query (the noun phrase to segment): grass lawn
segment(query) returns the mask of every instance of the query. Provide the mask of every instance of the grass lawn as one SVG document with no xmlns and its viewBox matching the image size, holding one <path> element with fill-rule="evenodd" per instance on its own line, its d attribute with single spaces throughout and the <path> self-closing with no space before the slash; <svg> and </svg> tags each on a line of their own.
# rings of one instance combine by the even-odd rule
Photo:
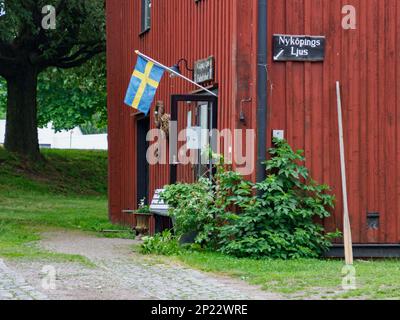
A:
<svg viewBox="0 0 400 320">
<path fill-rule="evenodd" d="M 215 253 L 199 252 L 184 252 L 180 255 L 173 258 L 190 266 L 204 271 L 224 274 L 240 278 L 252 284 L 261 286 L 265 290 L 286 294 L 292 298 L 308 298 L 313 297 L 335 299 L 357 298 L 366 299 L 400 299 L 400 260 L 378 260 L 372 261 L 362 260 L 356 261 L 354 265 L 356 272 L 356 290 L 342 290 L 342 275 L 343 261 L 337 260 L 299 260 L 295 261 L 239 259 Z"/>
<path fill-rule="evenodd" d="M 119 230 L 122 232 L 111 235 L 125 237 L 130 235 L 125 229 L 111 225 L 108 220 L 107 205 L 107 152 L 43 150 L 46 161 L 41 164 L 33 164 L 19 159 L 0 148 L 0 256 L 10 258 L 42 258 L 50 257 L 54 259 L 82 261 L 81 257 L 77 256 L 54 254 L 38 249 L 32 242 L 40 239 L 40 232 L 56 228 L 80 229 L 86 231 L 98 232 L 105 229 Z"/>
</svg>

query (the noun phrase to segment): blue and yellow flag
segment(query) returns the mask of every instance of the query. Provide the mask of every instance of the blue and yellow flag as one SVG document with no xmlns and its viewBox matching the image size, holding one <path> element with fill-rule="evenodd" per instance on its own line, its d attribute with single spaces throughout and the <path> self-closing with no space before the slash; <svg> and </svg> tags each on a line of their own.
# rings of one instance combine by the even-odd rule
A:
<svg viewBox="0 0 400 320">
<path fill-rule="evenodd" d="M 139 55 L 135 69 L 132 75 L 125 99 L 125 104 L 138 110 L 147 115 L 150 109 L 156 93 L 156 91 L 164 73 L 164 69 L 156 65 L 152 62 L 147 60 L 140 56 Z"/>
</svg>

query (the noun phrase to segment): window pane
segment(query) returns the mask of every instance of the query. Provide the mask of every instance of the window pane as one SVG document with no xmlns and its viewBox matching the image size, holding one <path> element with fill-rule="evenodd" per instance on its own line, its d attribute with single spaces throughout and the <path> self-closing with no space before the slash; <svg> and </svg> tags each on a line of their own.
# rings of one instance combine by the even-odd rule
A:
<svg viewBox="0 0 400 320">
<path fill-rule="evenodd" d="M 142 31 L 145 31 L 149 29 L 151 25 L 151 0 L 142 0 Z"/>
</svg>

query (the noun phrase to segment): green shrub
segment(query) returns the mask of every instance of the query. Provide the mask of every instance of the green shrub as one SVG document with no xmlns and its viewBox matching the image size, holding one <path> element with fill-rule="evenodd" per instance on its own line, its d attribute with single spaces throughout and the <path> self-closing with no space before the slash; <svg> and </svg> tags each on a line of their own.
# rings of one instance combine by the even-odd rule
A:
<svg viewBox="0 0 400 320">
<path fill-rule="evenodd" d="M 174 220 L 174 228 L 175 234 L 179 237 L 185 234 L 194 232 L 197 234 L 203 234 L 205 226 L 213 223 L 214 216 L 210 210 L 213 204 L 212 191 L 210 181 L 206 179 L 200 179 L 197 183 L 189 184 L 184 184 L 180 183 L 166 186 L 161 196 L 164 201 L 169 204 L 170 210 L 170 215 Z"/>
<path fill-rule="evenodd" d="M 332 238 L 338 237 L 340 233 L 324 234 L 324 228 L 315 221 L 319 218 L 325 218 L 330 216 L 328 209 L 334 206 L 334 196 L 327 194 L 329 187 L 325 185 L 319 185 L 309 177 L 308 169 L 299 164 L 305 161 L 301 151 L 294 152 L 285 140 L 275 140 L 275 148 L 270 149 L 271 159 L 266 162 L 267 178 L 254 186 L 259 196 L 252 206 L 248 206 L 243 214 L 232 215 L 229 222 L 220 229 L 220 252 L 242 257 L 267 257 L 284 259 L 293 258 L 313 258 L 318 257 L 330 247 Z"/>
<path fill-rule="evenodd" d="M 271 159 L 266 162 L 267 177 L 264 181 L 254 184 L 246 180 L 228 165 L 224 164 L 224 160 L 221 156 L 217 164 L 213 184 L 208 180 L 203 179 L 193 184 L 177 184 L 168 186 L 161 196 L 170 205 L 170 214 L 175 220 L 175 230 L 178 237 L 190 232 L 196 232 L 195 242 L 204 248 L 240 257 L 250 257 L 257 258 L 266 257 L 283 259 L 300 258 L 317 258 L 330 247 L 332 238 L 339 237 L 340 233 L 325 233 L 323 228 L 317 221 L 330 216 L 329 210 L 334 204 L 334 197 L 328 194 L 329 186 L 319 185 L 310 178 L 308 170 L 302 164 L 305 160 L 301 151 L 294 152 L 285 140 L 274 140 L 275 147 L 270 149 Z"/>
<path fill-rule="evenodd" d="M 169 229 L 160 234 L 157 234 L 152 237 L 144 237 L 142 245 L 140 247 L 140 252 L 143 254 L 151 254 L 166 255 L 166 256 L 179 254 L 180 250 L 179 242 L 177 238 L 173 236 Z"/>
<path fill-rule="evenodd" d="M 208 224 L 202 226 L 203 233 L 200 233 L 196 239 L 196 243 L 200 244 L 212 250 L 218 250 L 220 247 L 219 238 L 222 229 L 232 218 L 240 214 L 244 214 L 247 210 L 253 207 L 256 201 L 253 190 L 253 183 L 244 179 L 242 175 L 232 170 L 232 166 L 224 163 L 224 158 L 220 157 L 216 167 L 216 173 L 214 177 L 214 183 L 212 187 L 212 204 L 207 210 L 213 217 Z"/>
</svg>

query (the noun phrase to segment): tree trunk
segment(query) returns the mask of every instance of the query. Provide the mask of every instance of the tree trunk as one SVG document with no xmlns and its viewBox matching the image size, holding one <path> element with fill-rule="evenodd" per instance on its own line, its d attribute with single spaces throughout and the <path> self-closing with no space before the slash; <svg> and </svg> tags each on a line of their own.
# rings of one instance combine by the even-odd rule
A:
<svg viewBox="0 0 400 320">
<path fill-rule="evenodd" d="M 7 111 L 5 143 L 4 145 L 7 150 L 18 153 L 33 160 L 41 160 L 38 141 L 37 120 L 37 83 L 38 73 L 36 69 L 31 66 L 26 66 L 15 76 L 7 78 L 8 97 L 7 98 Z"/>
</svg>

